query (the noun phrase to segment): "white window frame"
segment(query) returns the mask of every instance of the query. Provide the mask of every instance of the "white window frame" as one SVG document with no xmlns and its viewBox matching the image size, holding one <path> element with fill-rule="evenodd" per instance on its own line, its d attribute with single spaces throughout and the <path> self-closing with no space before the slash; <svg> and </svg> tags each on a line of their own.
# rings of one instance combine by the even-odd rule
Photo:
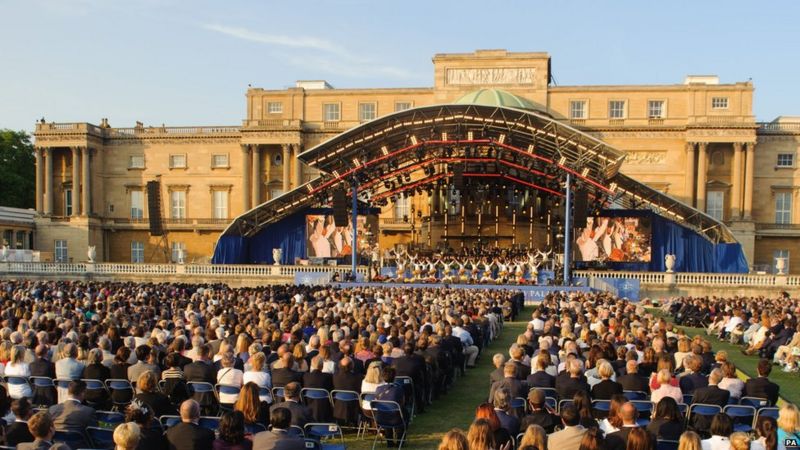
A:
<svg viewBox="0 0 800 450">
<path fill-rule="evenodd" d="M 775 224 L 792 224 L 792 214 L 793 192 L 775 192 Z"/>
<path fill-rule="evenodd" d="M 64 216 L 71 216 L 73 212 L 73 208 L 74 204 L 73 199 L 74 192 L 72 188 L 66 188 L 64 191 Z"/>
<path fill-rule="evenodd" d="M 217 219 L 228 219 L 229 211 L 229 190 L 218 190 L 212 190 L 212 218 Z"/>
<path fill-rule="evenodd" d="M 795 165 L 795 154 L 791 153 L 779 153 L 777 156 L 776 167 L 785 168 L 793 168 Z M 785 164 L 787 159 L 788 159 L 789 164 Z"/>
<path fill-rule="evenodd" d="M 613 99 L 608 101 L 608 117 L 612 120 L 625 119 L 627 115 L 627 100 Z M 620 113 L 619 117 L 612 114 L 612 112 L 617 110 L 611 106 L 616 103 L 620 103 L 623 105 L 619 111 Z"/>
<path fill-rule="evenodd" d="M 374 120 L 377 116 L 377 102 L 359 102 L 358 107 L 359 121 L 364 122 Z M 371 106 L 371 117 L 367 117 L 367 108 Z"/>
<path fill-rule="evenodd" d="M 402 219 L 407 216 L 410 220 L 411 215 L 410 210 L 410 203 L 409 198 L 399 195 L 394 204 L 394 217 L 397 219 Z"/>
<path fill-rule="evenodd" d="M 720 190 L 714 191 L 708 191 L 706 201 L 706 214 L 718 220 L 723 220 L 724 216 L 725 192 Z M 712 203 L 712 198 L 716 200 L 718 198 L 720 203 Z"/>
<path fill-rule="evenodd" d="M 267 103 L 267 110 L 268 114 L 282 114 L 283 112 L 283 107 L 282 109 L 283 103 L 281 102 L 277 102 L 271 101 Z"/>
<path fill-rule="evenodd" d="M 324 122 L 337 122 L 341 120 L 341 103 L 337 102 L 331 102 L 329 103 L 323 103 L 322 108 L 322 114 Z M 328 108 L 333 108 L 329 112 Z"/>
<path fill-rule="evenodd" d="M 570 100 L 569 107 L 569 115 L 570 119 L 577 120 L 584 120 L 588 118 L 588 100 L 582 99 L 576 99 Z M 580 115 L 576 115 L 577 110 L 576 106 L 581 104 Z"/>
<path fill-rule="evenodd" d="M 144 263 L 144 253 L 145 247 L 143 242 L 139 241 L 131 241 L 131 263 Z"/>
<path fill-rule="evenodd" d="M 711 108 L 715 110 L 727 110 L 729 106 L 729 97 L 712 97 L 711 102 Z"/>
<path fill-rule="evenodd" d="M 184 261 L 185 263 L 186 250 L 186 246 L 184 242 L 173 241 L 171 244 L 171 259 L 173 263 L 177 263 L 181 261 L 180 260 L 179 250 L 183 250 Z"/>
<path fill-rule="evenodd" d="M 648 119 L 664 119 L 666 116 L 666 100 L 660 99 L 649 99 L 647 105 L 647 115 Z M 653 114 L 653 108 L 656 104 L 660 104 L 660 114 Z"/>
<path fill-rule="evenodd" d="M 211 161 L 211 168 L 230 168 L 229 154 L 225 153 L 220 154 L 212 154 Z M 224 158 L 224 164 L 219 164 L 217 160 L 218 156 L 220 158 Z"/>
<path fill-rule="evenodd" d="M 68 262 L 68 245 L 66 240 L 54 240 L 54 261 L 57 262 L 64 263 Z"/>
<path fill-rule="evenodd" d="M 146 165 L 145 157 L 142 153 L 142 155 L 129 155 L 128 168 L 131 169 L 145 169 Z"/>
<path fill-rule="evenodd" d="M 186 199 L 187 195 L 185 190 L 174 190 L 170 192 L 170 217 L 173 219 L 186 219 Z"/>
<path fill-rule="evenodd" d="M 188 159 L 186 153 L 182 154 L 169 154 L 169 169 L 186 169 L 188 166 Z M 176 164 L 176 159 L 182 158 L 182 164 Z"/>
<path fill-rule="evenodd" d="M 407 101 L 396 101 L 394 105 L 394 111 L 397 112 L 408 110 L 413 108 L 413 102 Z M 400 105 L 404 106 L 406 107 L 400 107 L 402 106 Z"/>
<path fill-rule="evenodd" d="M 135 189 L 130 191 L 130 218 L 136 220 L 140 220 L 144 218 L 144 191 L 139 189 Z M 138 197 L 138 201 L 134 200 Z"/>
</svg>

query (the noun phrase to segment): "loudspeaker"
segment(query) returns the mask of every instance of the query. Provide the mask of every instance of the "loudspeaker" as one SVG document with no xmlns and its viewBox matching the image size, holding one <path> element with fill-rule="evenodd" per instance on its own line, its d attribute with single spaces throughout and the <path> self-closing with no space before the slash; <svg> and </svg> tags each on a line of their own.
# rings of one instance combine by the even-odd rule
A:
<svg viewBox="0 0 800 450">
<path fill-rule="evenodd" d="M 463 169 L 460 165 L 453 168 L 453 185 L 455 189 L 459 191 L 463 191 L 464 189 Z"/>
<path fill-rule="evenodd" d="M 588 200 L 588 192 L 582 189 L 575 192 L 575 196 L 573 204 L 573 210 L 574 228 L 585 227 L 587 218 Z"/>
<path fill-rule="evenodd" d="M 347 200 L 348 200 L 346 191 L 342 189 L 338 189 L 333 192 L 333 213 L 335 226 L 340 227 L 344 227 L 348 226 L 348 221 Z"/>
<path fill-rule="evenodd" d="M 150 235 L 153 236 L 163 236 L 163 225 L 161 211 L 160 182 L 158 181 L 149 181 L 147 185 L 148 208 Z"/>
</svg>

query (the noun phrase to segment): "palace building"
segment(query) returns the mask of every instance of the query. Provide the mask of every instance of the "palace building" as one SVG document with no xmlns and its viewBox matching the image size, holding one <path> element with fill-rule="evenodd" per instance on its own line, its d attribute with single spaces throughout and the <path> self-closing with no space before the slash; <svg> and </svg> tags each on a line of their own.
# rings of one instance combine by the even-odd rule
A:
<svg viewBox="0 0 800 450">
<path fill-rule="evenodd" d="M 247 89 L 245 118 L 240 126 L 198 126 L 176 127 L 138 123 L 132 128 L 112 128 L 106 119 L 99 123 L 36 123 L 36 215 L 33 243 L 47 261 L 84 261 L 87 247 L 95 245 L 98 262 L 207 262 L 222 231 L 238 216 L 316 177 L 317 171 L 298 160 L 298 155 L 352 128 L 389 114 L 425 106 L 461 103 L 490 104 L 537 111 L 597 138 L 626 155 L 620 172 L 725 223 L 742 246 L 752 270 L 774 271 L 775 258 L 788 258 L 788 271 L 800 273 L 800 225 L 797 196 L 800 185 L 797 162 L 800 139 L 800 118 L 780 117 L 769 123 L 756 122 L 753 113 L 753 82 L 721 83 L 716 75 L 689 76 L 677 84 L 554 86 L 548 53 L 513 53 L 502 50 L 482 50 L 465 54 L 439 54 L 433 57 L 434 83 L 429 88 L 338 89 L 323 81 L 298 81 L 294 87 L 282 90 Z M 425 208 L 418 198 L 400 198 L 382 208 L 379 220 L 381 246 L 412 242 L 422 227 L 413 213 Z M 147 182 L 160 180 L 160 207 L 167 239 L 149 236 Z"/>
</svg>

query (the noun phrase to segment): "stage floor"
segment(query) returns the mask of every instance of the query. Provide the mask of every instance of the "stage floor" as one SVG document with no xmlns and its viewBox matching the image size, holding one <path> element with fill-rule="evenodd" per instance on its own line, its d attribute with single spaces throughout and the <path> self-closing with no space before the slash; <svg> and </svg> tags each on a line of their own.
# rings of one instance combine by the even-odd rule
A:
<svg viewBox="0 0 800 450">
<path fill-rule="evenodd" d="M 455 284 L 433 283 L 409 283 L 387 282 L 339 282 L 330 284 L 336 287 L 347 288 L 368 286 L 375 287 L 418 288 L 440 288 L 463 289 L 500 290 L 508 290 L 519 291 L 523 293 L 525 297 L 525 304 L 528 305 L 540 302 L 549 294 L 556 292 L 595 292 L 599 290 L 584 286 L 549 286 L 527 285 L 509 285 L 487 284 Z"/>
</svg>

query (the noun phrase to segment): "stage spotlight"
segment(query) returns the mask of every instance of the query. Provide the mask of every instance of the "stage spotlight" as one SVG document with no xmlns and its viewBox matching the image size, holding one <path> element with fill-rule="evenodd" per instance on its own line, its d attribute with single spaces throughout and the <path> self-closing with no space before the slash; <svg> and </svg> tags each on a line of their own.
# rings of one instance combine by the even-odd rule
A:
<svg viewBox="0 0 800 450">
<path fill-rule="evenodd" d="M 388 190 L 391 189 L 391 185 L 389 181 L 385 181 L 384 183 L 384 187 Z"/>
<path fill-rule="evenodd" d="M 410 173 L 406 173 L 405 176 L 405 181 L 410 183 L 411 179 Z"/>
</svg>

